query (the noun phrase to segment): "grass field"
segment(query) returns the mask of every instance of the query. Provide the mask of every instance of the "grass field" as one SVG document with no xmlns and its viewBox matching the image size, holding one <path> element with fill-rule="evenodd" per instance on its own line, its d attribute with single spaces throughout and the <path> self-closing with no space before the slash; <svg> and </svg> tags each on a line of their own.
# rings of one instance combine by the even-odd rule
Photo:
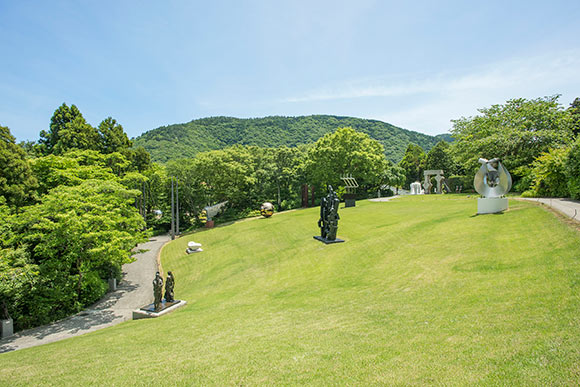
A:
<svg viewBox="0 0 580 387">
<path fill-rule="evenodd" d="M 383 203 L 360 201 L 355 208 L 341 209 L 338 236 L 347 240 L 344 244 L 324 245 L 314 240 L 318 212 L 316 208 L 278 214 L 269 219 L 254 219 L 186 236 L 167 245 L 162 252 L 163 269 L 175 272 L 177 297 L 189 301 L 187 306 L 159 319 L 133 321 L 64 341 L 0 355 L 0 384 L 149 385 L 193 384 L 232 385 L 280 384 L 343 385 L 393 384 L 498 385 L 577 385 L 580 380 L 580 233 L 537 205 L 511 200 L 509 212 L 498 215 L 475 216 L 476 200 L 463 196 L 438 196 L 406 197 Z M 201 241 L 205 252 L 186 256 L 184 251 L 189 240 Z"/>
</svg>

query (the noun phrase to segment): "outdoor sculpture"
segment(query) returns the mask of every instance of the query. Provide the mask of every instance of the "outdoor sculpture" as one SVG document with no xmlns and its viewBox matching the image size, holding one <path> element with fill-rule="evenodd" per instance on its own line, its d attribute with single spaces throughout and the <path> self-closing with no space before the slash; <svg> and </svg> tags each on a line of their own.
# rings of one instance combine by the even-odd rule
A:
<svg viewBox="0 0 580 387">
<path fill-rule="evenodd" d="M 425 180 L 423 185 L 424 187 L 424 193 L 427 194 L 431 193 L 432 184 L 431 181 L 431 177 L 434 176 L 437 183 L 436 191 L 437 195 L 442 193 L 442 181 L 445 185 L 444 178 L 444 174 L 443 170 L 424 170 L 424 176 Z"/>
<path fill-rule="evenodd" d="M 154 301 L 154 309 L 155 311 L 159 311 L 161 307 L 161 304 L 163 292 L 163 280 L 159 272 L 156 272 L 156 275 L 154 281 L 153 279 Z"/>
<path fill-rule="evenodd" d="M 326 244 L 344 242 L 344 240 L 336 238 L 338 226 L 338 221 L 340 218 L 338 214 L 339 200 L 337 194 L 329 184 L 328 189 L 328 195 L 321 200 L 320 215 L 318 222 L 318 226 L 321 231 L 321 236 L 314 236 L 314 238 Z"/>
<path fill-rule="evenodd" d="M 343 198 L 345 201 L 345 208 L 350 207 L 354 207 L 356 204 L 356 190 L 359 186 L 355 178 L 351 175 L 347 175 L 341 176 L 341 180 L 345 183 L 345 191 L 347 191 L 343 194 Z"/>
<path fill-rule="evenodd" d="M 132 316 L 133 320 L 148 318 L 157 318 L 178 308 L 185 306 L 188 303 L 184 300 L 175 300 L 174 295 L 175 278 L 172 272 L 168 271 L 165 283 L 165 295 L 163 301 L 163 292 L 164 282 L 159 272 L 156 272 L 155 278 L 153 281 L 154 303 L 146 305 L 137 310 L 133 310 Z"/>
<path fill-rule="evenodd" d="M 416 195 L 421 194 L 421 183 L 416 181 L 410 184 L 410 194 L 412 195 Z"/>
<path fill-rule="evenodd" d="M 175 301 L 174 296 L 174 290 L 175 280 L 173 275 L 171 271 L 168 271 L 168 273 L 165 285 L 165 301 L 168 302 L 173 302 Z"/>
<path fill-rule="evenodd" d="M 510 191 L 512 184 L 511 176 L 498 158 L 487 160 L 480 157 L 479 161 L 482 165 L 474 177 L 474 185 L 475 189 L 482 197 L 478 199 L 478 214 L 497 213 L 508 209 L 508 199 L 503 196 Z"/>
<path fill-rule="evenodd" d="M 190 241 L 189 243 L 188 241 L 188 248 L 186 249 L 186 253 L 189 254 L 194 253 L 201 252 L 204 250 L 201 248 L 202 244 L 200 243 L 198 243 L 194 241 Z"/>
<path fill-rule="evenodd" d="M 260 212 L 263 217 L 268 218 L 272 216 L 274 212 L 274 206 L 272 203 L 268 202 L 265 202 L 261 205 Z"/>
</svg>

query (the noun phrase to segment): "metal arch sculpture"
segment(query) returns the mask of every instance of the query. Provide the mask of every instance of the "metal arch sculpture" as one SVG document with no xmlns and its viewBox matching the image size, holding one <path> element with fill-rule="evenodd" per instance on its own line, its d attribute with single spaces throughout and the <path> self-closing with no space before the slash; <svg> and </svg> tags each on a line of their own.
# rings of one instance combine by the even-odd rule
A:
<svg viewBox="0 0 580 387">
<path fill-rule="evenodd" d="M 508 193 L 512 186 L 512 179 L 510 174 L 506 168 L 504 167 L 499 158 L 495 158 L 488 160 L 481 158 L 478 160 L 482 165 L 474 177 L 474 187 L 477 192 L 484 197 L 489 198 L 494 198 L 501 197 Z"/>
</svg>

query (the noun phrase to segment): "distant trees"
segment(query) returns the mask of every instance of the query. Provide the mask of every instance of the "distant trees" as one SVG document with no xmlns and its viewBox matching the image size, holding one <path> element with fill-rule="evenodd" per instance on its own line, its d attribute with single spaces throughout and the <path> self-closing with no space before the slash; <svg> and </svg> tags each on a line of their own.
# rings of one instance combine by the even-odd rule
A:
<svg viewBox="0 0 580 387">
<path fill-rule="evenodd" d="M 313 143 L 326 134 L 334 132 L 337 128 L 350 127 L 359 132 L 366 134 L 383 145 L 386 158 L 395 163 L 400 161 L 409 142 L 417 144 L 427 151 L 441 139 L 449 136 L 436 137 L 403 129 L 381 121 L 328 115 L 312 115 L 314 116 L 284 117 L 279 116 L 247 119 L 227 117 L 215 117 L 199 119 L 186 123 L 165 126 L 149 131 L 134 139 L 135 146 L 144 146 L 151 154 L 154 161 L 165 162 L 173 159 L 190 158 L 201 152 L 221 149 L 235 145 L 252 145 L 264 148 L 277 148 L 285 145 L 290 148 Z"/>
<path fill-rule="evenodd" d="M 3 196 L 8 206 L 15 207 L 19 207 L 33 203 L 36 197 L 35 191 L 38 185 L 37 181 L 26 158 L 26 154 L 22 148 L 15 144 L 15 138 L 12 136 L 8 127 L 0 126 L 0 196 Z"/>
<path fill-rule="evenodd" d="M 333 133 L 327 134 L 318 140 L 308 152 L 307 169 L 311 182 L 316 183 L 319 187 L 324 188 L 329 184 L 335 187 L 342 185 L 341 175 L 348 174 L 354 175 L 360 185 L 375 191 L 381 183 L 381 177 L 385 168 L 386 160 L 383 147 L 378 141 L 372 139 L 366 134 L 358 132 L 351 128 L 339 128 Z"/>
<path fill-rule="evenodd" d="M 428 152 L 425 161 L 425 170 L 443 170 L 446 176 L 450 176 L 457 173 L 457 167 L 456 162 L 454 158 L 451 146 L 448 142 L 444 141 L 440 141 Z"/>
<path fill-rule="evenodd" d="M 122 151 L 131 147 L 132 143 L 128 138 L 121 125 L 117 123 L 117 121 L 111 117 L 108 117 L 99 124 L 97 132 L 98 132 L 101 152 L 108 154 L 110 153 Z"/>
<path fill-rule="evenodd" d="M 132 145 L 122 127 L 116 120 L 111 117 L 105 119 L 95 128 L 88 124 L 79 109 L 74 104 L 69 107 L 64 102 L 60 107 L 56 109 L 52 117 L 49 130 L 40 132 L 39 148 L 41 154 L 47 155 L 52 154 L 62 154 L 72 149 L 83 150 L 95 150 L 106 154 L 127 151 Z"/>
<path fill-rule="evenodd" d="M 405 186 L 409 187 L 412 182 L 417 181 L 421 181 L 423 172 L 425 168 L 426 156 L 424 150 L 418 145 L 411 143 L 407 147 L 407 148 L 402 160 L 399 162 L 398 166 L 403 169 L 405 176 Z"/>
<path fill-rule="evenodd" d="M 479 110 L 481 115 L 468 118 L 463 117 L 453 121 L 453 127 L 451 131 L 455 140 L 453 151 L 459 162 L 467 174 L 475 173 L 479 165 L 477 161 L 480 157 L 487 158 L 500 157 L 507 169 L 517 176 L 522 176 L 526 174 L 531 164 L 537 157 L 553 148 L 569 145 L 573 136 L 571 115 L 558 104 L 558 95 L 531 100 L 521 98 L 509 100 L 504 105 L 493 105 Z"/>
</svg>

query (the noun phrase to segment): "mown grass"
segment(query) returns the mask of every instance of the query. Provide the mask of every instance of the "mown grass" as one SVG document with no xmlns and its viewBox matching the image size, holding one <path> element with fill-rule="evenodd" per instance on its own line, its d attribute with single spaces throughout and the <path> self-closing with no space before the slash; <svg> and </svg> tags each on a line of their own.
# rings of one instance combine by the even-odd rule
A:
<svg viewBox="0 0 580 387">
<path fill-rule="evenodd" d="M 23 384 L 154 384 L 161 385 L 182 384 L 249 385 L 264 384 L 359 385 L 376 384 L 515 385 L 577 384 L 580 378 L 580 234 L 534 204 L 510 200 L 510 210 L 500 215 L 475 216 L 476 200 L 463 196 L 405 197 L 384 203 L 358 202 L 356 208 L 340 209 L 339 236 L 348 242 L 329 246 L 315 241 L 317 208 L 279 214 L 269 219 L 254 219 L 186 236 L 164 247 L 162 258 L 164 271 L 172 270 L 176 278 L 176 297 L 189 301 L 186 307 L 159 319 L 133 321 L 68 340 L 0 355 L 0 383 L 8 385 Z M 201 241 L 205 252 L 186 256 L 184 252 L 189 240 Z"/>
</svg>

